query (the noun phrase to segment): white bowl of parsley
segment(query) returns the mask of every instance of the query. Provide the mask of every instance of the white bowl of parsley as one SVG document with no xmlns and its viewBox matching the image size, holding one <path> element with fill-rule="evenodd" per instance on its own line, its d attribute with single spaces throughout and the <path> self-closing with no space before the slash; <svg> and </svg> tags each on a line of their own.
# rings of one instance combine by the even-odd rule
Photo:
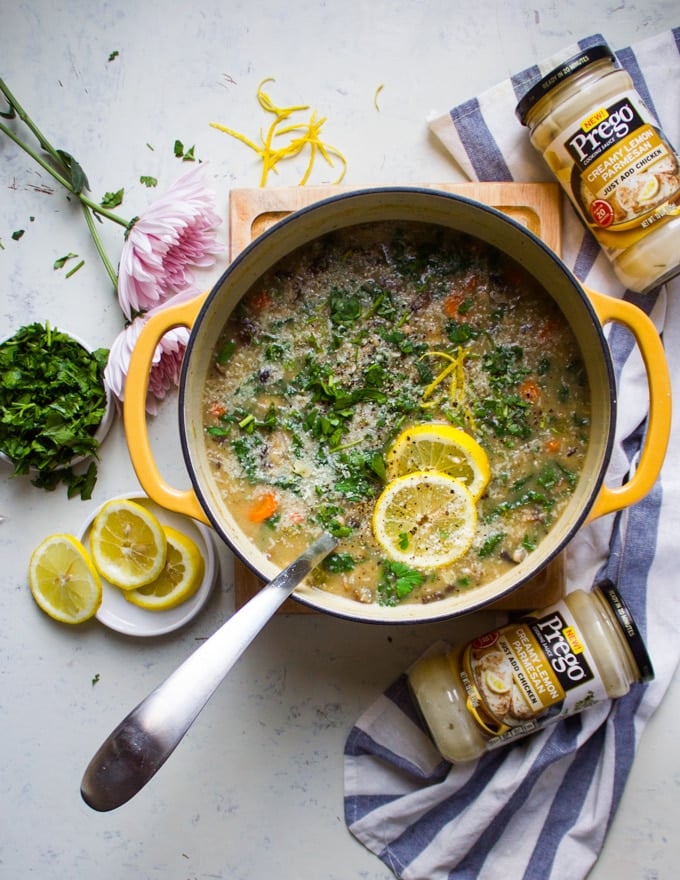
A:
<svg viewBox="0 0 680 880">
<path fill-rule="evenodd" d="M 31 475 L 33 485 L 53 491 L 61 482 L 66 484 L 69 497 L 77 495 L 84 499 L 91 497 L 97 474 L 96 461 L 99 447 L 111 425 L 115 412 L 111 395 L 104 386 L 103 375 L 108 355 L 108 349 L 93 349 L 76 336 L 53 327 L 47 322 L 23 326 L 0 344 L 0 456 L 14 467 L 14 475 Z"/>
</svg>

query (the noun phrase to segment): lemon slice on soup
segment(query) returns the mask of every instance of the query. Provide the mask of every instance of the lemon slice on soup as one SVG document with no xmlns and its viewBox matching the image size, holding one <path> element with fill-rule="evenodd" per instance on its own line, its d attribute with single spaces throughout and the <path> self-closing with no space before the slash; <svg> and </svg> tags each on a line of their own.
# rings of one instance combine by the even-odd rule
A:
<svg viewBox="0 0 680 880">
<path fill-rule="evenodd" d="M 89 540 L 90 548 L 97 569 L 110 583 L 124 590 L 136 589 L 150 583 L 159 577 L 165 565 L 167 552 L 167 540 L 160 522 L 149 510 L 133 501 L 122 499 L 113 499 L 105 504 L 95 518 Z"/>
<path fill-rule="evenodd" d="M 125 599 L 137 606 L 152 611 L 165 610 L 176 607 L 194 595 L 201 585 L 205 570 L 205 564 L 199 548 L 189 536 L 169 526 L 162 526 L 167 542 L 167 552 L 165 565 L 158 578 L 146 586 L 124 591 Z"/>
<path fill-rule="evenodd" d="M 93 617 L 102 603 L 102 585 L 98 574 L 85 548 L 80 541 L 68 534 L 55 534 L 44 539 L 35 549 L 30 558 L 28 575 L 31 592 L 38 606 L 52 618 L 62 623 L 73 624 L 81 623 Z"/>
<path fill-rule="evenodd" d="M 490 467 L 486 453 L 476 440 L 467 433 L 448 424 L 428 423 L 414 426 L 403 431 L 389 449 L 386 457 L 387 475 L 390 480 L 410 472 L 434 470 L 459 479 L 466 485 L 475 500 L 479 499 L 488 484 L 490 477 Z"/>
<path fill-rule="evenodd" d="M 434 569 L 450 564 L 467 552 L 474 538 L 477 522 L 477 515 L 474 497 L 464 483 L 448 474 L 433 470 L 420 471 L 400 476 L 388 483 L 376 503 L 373 514 L 372 526 L 375 539 L 390 558 L 418 569 Z"/>
</svg>

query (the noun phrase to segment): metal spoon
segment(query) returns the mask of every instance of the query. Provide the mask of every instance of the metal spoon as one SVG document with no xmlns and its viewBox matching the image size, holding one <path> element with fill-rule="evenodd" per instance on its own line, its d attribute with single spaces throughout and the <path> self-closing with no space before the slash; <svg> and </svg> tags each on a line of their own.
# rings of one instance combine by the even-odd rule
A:
<svg viewBox="0 0 680 880">
<path fill-rule="evenodd" d="M 330 553 L 337 544 L 337 540 L 325 532 L 314 543 L 227 621 L 124 719 L 103 743 L 88 765 L 81 784 L 81 794 L 86 803 L 95 810 L 106 811 L 116 808 L 131 799 L 155 774 L 171 754 L 220 683 L 257 634 L 306 575 Z"/>
</svg>

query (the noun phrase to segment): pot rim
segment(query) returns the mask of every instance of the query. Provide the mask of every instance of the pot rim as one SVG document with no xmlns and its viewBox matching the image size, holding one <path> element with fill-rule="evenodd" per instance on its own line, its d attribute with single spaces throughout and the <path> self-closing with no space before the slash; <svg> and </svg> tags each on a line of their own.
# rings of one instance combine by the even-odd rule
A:
<svg viewBox="0 0 680 880">
<path fill-rule="evenodd" d="M 342 203 L 393 196 L 450 202 L 493 217 L 495 222 L 509 226 L 539 249 L 557 271 L 561 274 L 587 313 L 599 340 L 610 406 L 609 428 L 596 472 L 591 475 L 591 487 L 563 534 L 548 551 L 544 551 L 537 565 L 526 570 L 492 596 L 473 599 L 473 590 L 464 609 L 447 609 L 445 599 L 427 604 L 405 604 L 397 607 L 414 609 L 414 613 L 391 618 L 389 612 L 395 610 L 379 607 L 378 613 L 365 613 L 374 607 L 349 600 L 340 607 L 329 607 L 315 600 L 323 591 L 317 590 L 308 596 L 300 587 L 293 594 L 294 599 L 307 607 L 347 620 L 378 624 L 408 624 L 440 621 L 479 611 L 506 597 L 531 580 L 563 551 L 587 519 L 602 485 L 613 449 L 617 410 L 617 387 L 611 355 L 595 308 L 579 281 L 559 256 L 534 233 L 523 225 L 494 207 L 458 194 L 424 187 L 389 186 L 343 191 L 303 207 L 278 221 L 246 246 L 234 259 L 211 288 L 201 307 L 191 330 L 180 374 L 179 389 L 180 442 L 185 463 L 200 505 L 214 528 L 233 553 L 260 579 L 266 578 L 242 547 L 228 535 L 223 522 L 211 503 L 194 460 L 186 419 L 188 400 L 187 384 L 192 354 L 199 338 L 202 325 L 209 318 L 212 305 L 222 294 L 223 287 L 243 263 L 250 260 L 272 236 L 281 236 L 283 230 L 292 224 L 299 225 L 306 216 L 329 210 Z M 337 229 L 369 221 L 359 218 L 354 221 L 338 223 Z M 550 532 L 541 544 L 550 543 Z M 529 265 L 528 270 L 541 280 Z M 433 225 L 442 225 L 435 217 Z M 490 242 L 491 247 L 503 248 Z"/>
</svg>

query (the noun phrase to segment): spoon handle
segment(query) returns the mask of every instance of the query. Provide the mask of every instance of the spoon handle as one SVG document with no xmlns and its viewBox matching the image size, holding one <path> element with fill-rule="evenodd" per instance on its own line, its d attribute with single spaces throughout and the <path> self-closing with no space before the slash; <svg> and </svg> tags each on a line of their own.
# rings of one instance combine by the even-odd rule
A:
<svg viewBox="0 0 680 880">
<path fill-rule="evenodd" d="M 81 785 L 81 794 L 86 803 L 95 810 L 106 811 L 118 807 L 134 796 L 153 776 L 168 758 L 223 679 L 265 624 L 308 573 L 330 553 L 338 542 L 325 532 L 312 545 L 234 614 L 121 722 L 104 742 L 88 764 Z"/>
</svg>

